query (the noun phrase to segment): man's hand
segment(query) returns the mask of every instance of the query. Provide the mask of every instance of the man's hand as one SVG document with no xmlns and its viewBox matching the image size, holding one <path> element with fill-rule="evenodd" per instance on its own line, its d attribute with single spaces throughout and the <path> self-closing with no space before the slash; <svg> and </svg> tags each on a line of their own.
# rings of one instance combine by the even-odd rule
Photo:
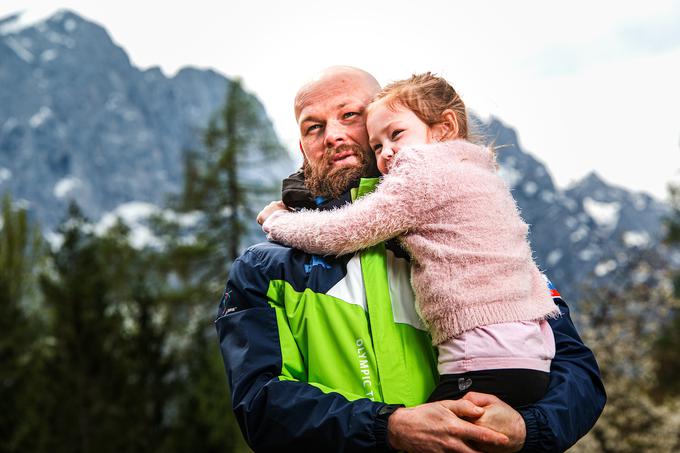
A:
<svg viewBox="0 0 680 453">
<path fill-rule="evenodd" d="M 506 453 L 519 451 L 523 446 L 526 436 L 526 428 L 524 420 L 520 414 L 514 409 L 495 396 L 487 394 L 474 392 L 469 392 L 462 399 L 473 403 L 477 406 L 484 408 L 484 414 L 472 421 L 476 425 L 486 427 L 504 434 L 508 437 L 509 441 L 506 445 L 500 446 L 480 440 L 476 440 L 473 445 L 480 450 L 491 453 Z"/>
<path fill-rule="evenodd" d="M 485 410 L 468 401 L 462 399 L 454 401 L 441 401 L 425 404 L 411 408 L 401 408 L 395 411 L 388 419 L 388 442 L 393 448 L 410 452 L 443 452 L 474 453 L 478 451 L 468 446 L 469 442 L 477 442 L 481 445 L 499 447 L 507 446 L 508 437 L 491 429 L 476 425 L 466 420 L 476 420 L 484 416 Z"/>
<path fill-rule="evenodd" d="M 257 222 L 261 225 L 265 222 L 267 218 L 277 211 L 289 211 L 285 204 L 281 201 L 275 201 L 270 203 L 258 214 L 257 218 Z"/>
</svg>

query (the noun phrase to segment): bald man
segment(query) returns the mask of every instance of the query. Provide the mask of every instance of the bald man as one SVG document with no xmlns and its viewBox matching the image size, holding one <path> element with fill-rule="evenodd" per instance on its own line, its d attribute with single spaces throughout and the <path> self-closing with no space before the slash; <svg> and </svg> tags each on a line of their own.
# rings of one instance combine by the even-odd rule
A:
<svg viewBox="0 0 680 453">
<path fill-rule="evenodd" d="M 437 382 L 437 360 L 431 341 L 414 308 L 414 297 L 410 288 L 408 255 L 392 240 L 351 255 L 335 258 L 314 256 L 273 243 L 258 244 L 250 248 L 233 264 L 216 323 L 230 384 L 234 411 L 248 444 L 256 451 L 446 451 L 470 453 L 476 451 L 564 451 L 591 428 L 604 406 L 605 396 L 595 358 L 580 340 L 569 317 L 568 308 L 555 291 L 555 300 L 564 316 L 550 322 L 556 341 L 556 356 L 552 363 L 550 389 L 541 401 L 518 412 L 493 396 L 470 392 L 461 400 L 423 404 Z M 301 88 L 295 98 L 295 112 L 304 160 L 303 171 L 284 180 L 283 201 L 292 208 L 333 209 L 371 191 L 377 183 L 375 161 L 369 146 L 365 122 L 365 108 L 381 87 L 369 73 L 352 67 L 332 67 Z"/>
</svg>

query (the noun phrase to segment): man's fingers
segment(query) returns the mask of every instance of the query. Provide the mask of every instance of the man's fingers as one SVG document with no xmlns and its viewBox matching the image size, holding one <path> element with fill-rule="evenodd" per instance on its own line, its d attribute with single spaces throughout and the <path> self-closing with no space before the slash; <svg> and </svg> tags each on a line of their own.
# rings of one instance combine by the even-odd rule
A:
<svg viewBox="0 0 680 453">
<path fill-rule="evenodd" d="M 485 427 L 475 425 L 465 420 L 461 419 L 454 422 L 454 428 L 456 435 L 460 438 L 491 445 L 503 446 L 509 442 L 509 438 L 505 435 Z M 468 400 L 464 399 L 458 400 L 446 400 L 438 402 L 460 418 L 464 417 L 476 419 L 485 413 L 483 408 Z"/>
<path fill-rule="evenodd" d="M 461 441 L 457 440 L 450 445 L 451 449 L 445 450 L 457 453 L 483 453 L 483 452 L 475 449 Z"/>
<path fill-rule="evenodd" d="M 469 392 L 461 399 L 469 401 L 478 406 L 487 406 L 494 403 L 498 402 L 500 400 L 496 396 L 488 394 L 475 392 Z"/>
<path fill-rule="evenodd" d="M 475 425 L 469 422 L 460 419 L 460 423 L 456 423 L 455 430 L 457 431 L 456 435 L 462 439 L 479 443 L 495 446 L 503 446 L 509 444 L 509 438 L 505 435 L 485 427 Z"/>
<path fill-rule="evenodd" d="M 459 417 L 477 418 L 481 416 L 484 412 L 483 408 L 470 401 L 462 399 L 458 400 L 445 400 L 437 402 L 442 405 Z"/>
</svg>

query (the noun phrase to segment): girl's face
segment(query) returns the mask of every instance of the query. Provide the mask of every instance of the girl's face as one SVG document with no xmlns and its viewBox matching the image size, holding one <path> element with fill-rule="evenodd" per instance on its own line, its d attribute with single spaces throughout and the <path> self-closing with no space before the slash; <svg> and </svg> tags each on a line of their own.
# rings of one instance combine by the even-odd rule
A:
<svg viewBox="0 0 680 453">
<path fill-rule="evenodd" d="M 432 128 L 425 123 L 413 112 L 398 103 L 392 107 L 388 107 L 385 98 L 372 104 L 369 111 L 366 124 L 369 136 L 370 145 L 375 154 L 378 168 L 382 174 L 387 174 L 394 157 L 402 147 L 406 146 L 431 143 L 433 136 Z"/>
</svg>

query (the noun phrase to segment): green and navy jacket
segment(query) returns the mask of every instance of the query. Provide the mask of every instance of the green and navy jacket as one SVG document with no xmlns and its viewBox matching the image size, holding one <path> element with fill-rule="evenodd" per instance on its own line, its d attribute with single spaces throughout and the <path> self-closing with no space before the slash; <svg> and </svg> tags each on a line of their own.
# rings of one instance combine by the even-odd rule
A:
<svg viewBox="0 0 680 453">
<path fill-rule="evenodd" d="M 263 243 L 251 247 L 233 263 L 215 323 L 231 390 L 233 408 L 247 443 L 256 451 L 389 451 L 386 439 L 386 420 L 376 414 L 387 404 L 417 405 L 426 401 L 438 380 L 436 355 L 429 336 L 415 311 L 407 256 L 395 242 L 387 242 L 351 255 L 335 258 L 312 255 L 274 243 Z M 525 451 L 564 451 L 592 427 L 604 407 L 605 395 L 596 361 L 575 330 L 566 305 L 554 290 L 554 298 L 564 316 L 550 321 L 556 341 L 556 356 L 552 363 L 550 388 L 542 400 L 521 412 L 527 428 Z M 352 193 L 352 198 L 371 191 L 378 180 L 366 178 Z M 335 200 L 322 208 L 349 201 L 347 193 L 346 200 Z"/>
</svg>

